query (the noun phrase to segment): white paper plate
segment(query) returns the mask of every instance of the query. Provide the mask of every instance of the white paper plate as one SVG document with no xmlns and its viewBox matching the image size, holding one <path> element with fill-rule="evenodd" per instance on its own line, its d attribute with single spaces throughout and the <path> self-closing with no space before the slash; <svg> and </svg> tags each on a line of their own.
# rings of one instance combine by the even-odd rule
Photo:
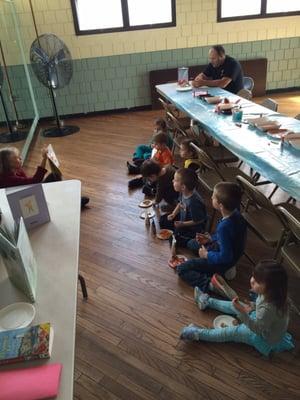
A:
<svg viewBox="0 0 300 400">
<path fill-rule="evenodd" d="M 183 92 L 192 90 L 192 86 L 187 86 L 183 87 L 177 86 L 176 89 L 176 91 Z"/>
<path fill-rule="evenodd" d="M 233 321 L 237 321 L 236 319 L 231 316 L 227 315 L 219 315 L 214 319 L 213 324 L 214 328 L 223 328 L 223 326 L 221 325 L 225 324 L 229 327 L 230 327 L 237 326 L 233 324 Z"/>
<path fill-rule="evenodd" d="M 23 302 L 17 302 L 19 303 L 14 303 L 0 310 L 0 331 L 22 328 L 26 327 L 33 321 L 35 314 L 35 308 L 32 304 Z"/>
<path fill-rule="evenodd" d="M 152 210 L 150 211 L 148 211 L 148 215 L 150 219 L 153 218 L 154 218 L 155 214 L 156 213 Z M 140 217 L 141 219 L 145 219 L 146 213 L 146 211 L 145 211 L 141 213 Z"/>
<path fill-rule="evenodd" d="M 153 201 L 151 200 L 143 200 L 139 205 L 140 208 L 149 208 L 153 206 Z"/>
</svg>

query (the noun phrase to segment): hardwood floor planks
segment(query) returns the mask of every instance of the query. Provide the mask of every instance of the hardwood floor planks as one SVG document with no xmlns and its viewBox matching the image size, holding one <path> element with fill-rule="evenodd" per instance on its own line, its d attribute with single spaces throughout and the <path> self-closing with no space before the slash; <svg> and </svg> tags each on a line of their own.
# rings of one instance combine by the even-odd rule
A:
<svg viewBox="0 0 300 400">
<path fill-rule="evenodd" d="M 80 179 L 82 183 L 82 193 L 91 197 L 90 208 L 81 213 L 80 270 L 86 280 L 89 297 L 87 302 L 83 301 L 80 287 L 78 291 L 78 308 L 75 369 L 75 399 L 80 400 L 180 400 L 293 400 L 300 397 L 299 371 L 300 361 L 298 346 L 294 352 L 276 355 L 270 360 L 260 356 L 255 350 L 246 345 L 205 343 L 187 344 L 179 340 L 179 329 L 191 322 L 209 327 L 217 313 L 211 310 L 200 312 L 193 301 L 193 290 L 178 279 L 167 263 L 170 252 L 168 243 L 155 239 L 146 231 L 144 223 L 139 217 L 141 210 L 137 205 L 144 198 L 140 190 L 129 194 L 127 186 L 128 176 L 125 169 L 125 163 L 138 143 L 148 143 L 153 127 L 153 119 L 163 114 L 159 111 L 151 111 L 87 117 L 69 121 L 81 125 L 80 133 L 67 137 L 47 139 L 38 136 L 34 149 L 29 156 L 27 166 L 32 172 L 40 159 L 39 150 L 44 144 L 52 143 L 62 165 L 65 179 Z M 243 256 L 238 265 L 238 275 L 231 285 L 244 297 L 248 295 L 251 266 Z M 272 252 L 266 248 L 250 232 L 248 240 L 247 251 L 258 258 L 271 256 Z M 292 314 L 290 330 L 300 346 L 299 316 Z M 299 278 L 295 278 L 292 285 L 295 289 L 299 288 Z"/>
</svg>

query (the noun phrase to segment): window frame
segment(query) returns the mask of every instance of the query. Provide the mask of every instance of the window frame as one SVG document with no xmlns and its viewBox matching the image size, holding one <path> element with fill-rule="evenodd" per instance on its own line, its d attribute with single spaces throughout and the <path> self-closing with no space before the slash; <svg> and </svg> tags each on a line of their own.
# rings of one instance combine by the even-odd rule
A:
<svg viewBox="0 0 300 400">
<path fill-rule="evenodd" d="M 176 0 L 170 0 L 171 2 L 172 21 L 167 23 L 147 24 L 146 25 L 132 26 L 129 25 L 129 17 L 128 4 L 127 0 L 121 0 L 122 13 L 124 26 L 119 28 L 94 29 L 86 30 L 81 30 L 79 25 L 79 21 L 77 13 L 77 3 L 76 5 L 77 0 L 71 0 L 71 5 L 73 17 L 75 32 L 77 36 L 85 35 L 100 34 L 117 32 L 130 31 L 150 29 L 155 29 L 171 27 L 176 27 Z"/>
<path fill-rule="evenodd" d="M 298 11 L 283 12 L 273 13 L 268 13 L 266 12 L 267 8 L 267 1 L 269 0 L 261 0 L 261 9 L 260 14 L 250 15 L 244 15 L 232 17 L 228 17 L 222 18 L 221 15 L 221 6 L 222 0 L 217 0 L 217 22 L 226 22 L 243 20 L 254 19 L 260 19 L 269 18 L 280 17 L 291 16 L 300 15 L 300 10 Z"/>
</svg>

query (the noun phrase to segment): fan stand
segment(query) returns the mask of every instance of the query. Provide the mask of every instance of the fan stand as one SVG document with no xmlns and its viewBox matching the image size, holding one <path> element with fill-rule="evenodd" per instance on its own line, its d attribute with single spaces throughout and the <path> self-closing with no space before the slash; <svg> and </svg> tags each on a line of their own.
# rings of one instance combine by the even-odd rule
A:
<svg viewBox="0 0 300 400">
<path fill-rule="evenodd" d="M 0 92 L 0 97 L 5 116 L 5 117 L 9 131 L 9 132 L 0 133 L 0 143 L 11 143 L 21 141 L 26 139 L 28 132 L 29 131 L 22 131 L 18 130 L 16 125 L 16 129 L 13 129 L 12 125 L 9 119 L 7 110 L 3 96 L 1 89 Z"/>
<path fill-rule="evenodd" d="M 58 137 L 70 135 L 78 132 L 81 129 L 77 126 L 73 125 L 63 125 L 60 120 L 59 117 L 56 105 L 53 88 L 50 85 L 49 88 L 50 96 L 55 116 L 56 126 L 51 128 L 46 129 L 42 131 L 42 136 L 47 137 Z"/>
</svg>

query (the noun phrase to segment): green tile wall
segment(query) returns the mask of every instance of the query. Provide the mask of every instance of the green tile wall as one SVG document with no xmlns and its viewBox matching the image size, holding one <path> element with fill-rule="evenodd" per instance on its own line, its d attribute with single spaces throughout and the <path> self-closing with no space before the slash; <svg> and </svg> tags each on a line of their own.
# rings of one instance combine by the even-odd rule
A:
<svg viewBox="0 0 300 400">
<path fill-rule="evenodd" d="M 136 107 L 150 104 L 149 71 L 153 70 L 176 67 L 184 65 L 206 64 L 209 46 L 201 47 L 114 56 L 74 60 L 74 76 L 69 86 L 57 92 L 57 102 L 60 115 Z M 267 89 L 275 89 L 295 87 L 300 87 L 300 37 L 228 44 L 225 49 L 227 53 L 241 60 L 263 57 L 268 58 Z M 10 67 L 12 77 L 16 76 L 13 83 L 17 96 L 21 99 L 17 102 L 21 118 L 31 118 L 31 111 L 29 95 L 25 83 L 21 78 L 20 65 Z M 53 115 L 48 92 L 33 76 L 33 85 L 39 111 L 41 117 Z"/>
</svg>

